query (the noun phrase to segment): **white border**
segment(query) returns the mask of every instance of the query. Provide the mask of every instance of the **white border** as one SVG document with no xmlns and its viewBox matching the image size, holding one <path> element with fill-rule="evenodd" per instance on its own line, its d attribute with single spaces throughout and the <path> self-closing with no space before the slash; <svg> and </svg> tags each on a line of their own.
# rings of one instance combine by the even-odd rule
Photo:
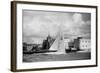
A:
<svg viewBox="0 0 100 73">
<path fill-rule="evenodd" d="M 95 65 L 96 63 L 96 43 L 95 39 L 96 41 L 96 35 L 95 37 L 96 31 L 96 19 L 95 21 L 96 13 L 95 15 L 96 11 L 95 8 L 89 8 L 73 7 L 67 7 L 51 6 L 47 5 L 49 6 L 44 5 L 46 6 L 42 5 L 37 5 L 21 4 L 17 4 L 17 69 L 30 69 L 34 68 L 32 69 L 39 68 L 43 68 L 58 67 L 62 67 L 66 66 L 65 67 L 71 66 L 75 66 L 90 65 Z M 91 51 L 91 60 L 86 60 L 70 61 L 62 61 L 64 62 L 60 61 L 44 62 L 27 63 L 23 63 L 22 60 L 22 9 L 37 10 L 41 10 L 56 11 L 61 11 L 65 12 L 63 11 L 72 12 L 80 12 L 91 13 L 91 48 L 92 46 Z"/>
</svg>

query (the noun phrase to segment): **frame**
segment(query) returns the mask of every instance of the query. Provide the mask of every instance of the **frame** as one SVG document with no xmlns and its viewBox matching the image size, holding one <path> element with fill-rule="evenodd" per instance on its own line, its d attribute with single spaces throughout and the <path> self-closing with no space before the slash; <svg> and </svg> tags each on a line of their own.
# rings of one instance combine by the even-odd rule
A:
<svg viewBox="0 0 100 73">
<path fill-rule="evenodd" d="M 11 71 L 15 72 L 24 71 L 30 71 L 43 70 L 62 69 L 73 68 L 92 67 L 96 67 L 97 65 L 97 6 L 82 5 L 66 4 L 49 3 L 35 2 L 16 1 L 12 1 L 11 4 Z"/>
</svg>

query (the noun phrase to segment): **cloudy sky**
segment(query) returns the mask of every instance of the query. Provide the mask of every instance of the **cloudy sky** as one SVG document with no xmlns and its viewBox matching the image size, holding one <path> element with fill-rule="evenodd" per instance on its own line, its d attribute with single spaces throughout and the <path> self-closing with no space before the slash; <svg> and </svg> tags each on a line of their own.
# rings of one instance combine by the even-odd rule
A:
<svg viewBox="0 0 100 73">
<path fill-rule="evenodd" d="M 48 34 L 54 37 L 56 36 L 59 31 L 59 29 L 64 32 L 66 36 L 72 35 L 70 36 L 79 35 L 77 36 L 82 35 L 88 37 L 90 37 L 91 31 L 91 14 L 87 13 L 83 13 L 71 12 L 59 12 L 45 11 L 41 11 L 27 10 L 23 10 L 23 14 L 22 12 L 23 16 L 23 41 L 27 42 L 31 42 L 33 40 L 31 39 L 37 37 L 41 38 L 45 38 Z"/>
</svg>

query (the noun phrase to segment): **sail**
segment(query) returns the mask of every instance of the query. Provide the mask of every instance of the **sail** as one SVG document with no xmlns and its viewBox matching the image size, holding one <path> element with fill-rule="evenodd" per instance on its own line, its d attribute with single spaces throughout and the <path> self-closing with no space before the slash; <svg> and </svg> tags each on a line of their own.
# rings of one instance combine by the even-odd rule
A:
<svg viewBox="0 0 100 73">
<path fill-rule="evenodd" d="M 50 50 L 56 50 L 58 51 L 52 54 L 65 54 L 66 52 L 65 53 L 64 41 L 62 37 L 63 35 L 59 33 L 58 34 L 55 41 L 54 42 L 50 48 Z"/>
<path fill-rule="evenodd" d="M 59 37 L 57 37 L 56 40 L 55 40 L 50 48 L 50 50 L 53 50 L 51 51 L 55 50 L 54 51 L 59 49 L 58 48 L 59 43 L 58 45 L 59 39 Z"/>
</svg>

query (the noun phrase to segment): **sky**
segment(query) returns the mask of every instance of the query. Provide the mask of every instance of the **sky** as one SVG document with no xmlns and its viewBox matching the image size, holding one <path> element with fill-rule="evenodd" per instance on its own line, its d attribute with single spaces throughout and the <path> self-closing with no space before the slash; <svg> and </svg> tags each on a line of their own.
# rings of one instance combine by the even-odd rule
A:
<svg viewBox="0 0 100 73">
<path fill-rule="evenodd" d="M 56 36 L 60 30 L 61 31 L 64 32 L 65 36 L 69 36 L 69 37 L 77 35 L 75 36 L 81 36 L 90 37 L 91 35 L 91 15 L 90 13 L 86 13 L 70 12 L 61 12 L 47 11 L 43 11 L 27 10 L 23 10 L 22 16 L 23 20 L 22 22 L 23 24 L 23 41 L 28 42 L 33 42 L 31 41 L 35 38 L 41 38 L 43 39 L 47 37 L 48 35 L 48 34 L 53 37 L 57 37 Z"/>
</svg>

